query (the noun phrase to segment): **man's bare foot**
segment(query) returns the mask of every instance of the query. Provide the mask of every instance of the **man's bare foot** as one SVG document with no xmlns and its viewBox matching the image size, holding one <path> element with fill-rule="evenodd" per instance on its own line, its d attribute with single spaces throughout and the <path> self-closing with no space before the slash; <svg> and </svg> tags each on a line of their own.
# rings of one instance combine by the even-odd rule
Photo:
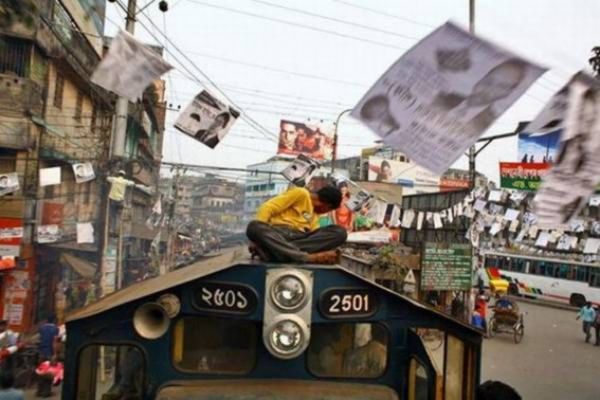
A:
<svg viewBox="0 0 600 400">
<path fill-rule="evenodd" d="M 338 264 L 340 260 L 340 252 L 337 250 L 332 250 L 310 254 L 308 256 L 308 262 L 316 264 L 326 264 L 330 265 L 334 264 Z"/>
</svg>

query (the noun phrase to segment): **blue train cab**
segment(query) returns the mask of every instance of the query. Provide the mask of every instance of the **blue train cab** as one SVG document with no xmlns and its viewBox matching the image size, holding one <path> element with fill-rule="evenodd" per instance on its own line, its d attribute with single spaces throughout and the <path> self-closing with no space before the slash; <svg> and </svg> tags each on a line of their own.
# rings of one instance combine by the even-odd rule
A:
<svg viewBox="0 0 600 400">
<path fill-rule="evenodd" d="M 480 373 L 482 337 L 478 331 L 419 303 L 367 280 L 339 266 L 296 264 L 267 264 L 225 255 L 130 286 L 70 315 L 67 321 L 67 339 L 63 399 L 94 400 L 184 400 L 298 400 L 302 399 L 361 400 L 393 400 L 474 399 Z"/>
</svg>

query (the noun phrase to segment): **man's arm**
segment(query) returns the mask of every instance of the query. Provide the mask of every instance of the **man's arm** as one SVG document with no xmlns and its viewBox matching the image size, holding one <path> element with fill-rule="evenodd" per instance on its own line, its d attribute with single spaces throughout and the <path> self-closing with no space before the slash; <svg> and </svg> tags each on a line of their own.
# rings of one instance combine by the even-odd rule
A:
<svg viewBox="0 0 600 400">
<path fill-rule="evenodd" d="M 111 176 L 107 177 L 107 181 L 111 183 L 113 183 L 115 181 L 115 177 L 109 177 Z"/>
<path fill-rule="evenodd" d="M 261 222 L 268 223 L 272 217 L 280 213 L 284 210 L 289 208 L 298 201 L 307 195 L 306 189 L 297 188 L 293 188 L 267 201 L 257 210 L 256 220 Z"/>
</svg>

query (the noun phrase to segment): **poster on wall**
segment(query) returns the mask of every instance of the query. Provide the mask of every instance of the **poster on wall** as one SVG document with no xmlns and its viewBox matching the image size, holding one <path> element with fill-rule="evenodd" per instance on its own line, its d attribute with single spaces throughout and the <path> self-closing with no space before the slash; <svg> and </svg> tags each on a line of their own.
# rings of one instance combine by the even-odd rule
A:
<svg viewBox="0 0 600 400">
<path fill-rule="evenodd" d="M 523 58 L 471 34 L 453 23 L 448 22 L 435 30 L 405 53 L 379 79 L 354 108 L 351 115 L 361 121 L 382 138 L 384 143 L 400 151 L 423 167 L 439 175 L 443 174 L 487 129 L 498 118 L 520 97 L 545 70 Z"/>
<path fill-rule="evenodd" d="M 95 179 L 95 173 L 93 167 L 91 163 L 87 162 L 88 163 L 83 163 L 73 164 L 73 171 L 75 178 L 75 180 L 78 184 L 90 181 Z"/>
<path fill-rule="evenodd" d="M 502 162 L 500 164 L 500 184 L 501 188 L 517 190 L 535 191 L 540 187 L 543 177 L 548 171 L 551 165 L 547 163 L 524 163 Z"/>
<path fill-rule="evenodd" d="M 280 130 L 278 146 L 278 154 L 289 155 L 297 155 L 302 154 L 316 160 L 331 160 L 333 153 L 333 126 L 329 126 L 323 123 L 314 124 L 297 122 L 286 120 L 280 120 Z"/>
<path fill-rule="evenodd" d="M 37 243 L 52 243 L 57 242 L 61 238 L 61 234 L 60 229 L 58 225 L 42 225 L 37 227 Z"/>
<path fill-rule="evenodd" d="M 553 163 L 556 157 L 557 149 L 562 130 L 558 129 L 553 131 L 538 133 L 520 133 L 518 136 L 518 159 L 522 163 Z"/>
<path fill-rule="evenodd" d="M 227 134 L 239 116 L 240 112 L 220 101 L 207 91 L 203 89 L 192 101 L 179 116 L 176 121 L 174 127 L 187 135 L 192 137 L 210 148 L 215 148 L 223 139 Z"/>
<path fill-rule="evenodd" d="M 12 173 L 0 173 L 0 196 L 15 192 L 19 189 L 19 183 L 18 176 L 16 172 Z"/>
<path fill-rule="evenodd" d="M 470 290 L 472 283 L 472 246 L 465 244 L 431 243 L 425 243 L 422 261 L 421 272 L 421 286 L 422 290 L 430 291 L 435 290 Z"/>
</svg>

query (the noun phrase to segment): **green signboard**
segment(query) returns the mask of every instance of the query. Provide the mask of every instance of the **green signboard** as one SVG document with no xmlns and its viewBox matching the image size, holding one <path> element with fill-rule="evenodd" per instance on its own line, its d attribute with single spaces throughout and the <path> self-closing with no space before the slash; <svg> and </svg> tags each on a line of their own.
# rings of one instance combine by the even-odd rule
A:
<svg viewBox="0 0 600 400">
<path fill-rule="evenodd" d="M 470 245 L 466 244 L 430 243 L 426 243 L 422 259 L 421 278 L 421 289 L 427 291 L 436 290 L 447 291 L 454 290 L 461 291 L 470 289 L 472 284 L 472 249 Z"/>
</svg>

